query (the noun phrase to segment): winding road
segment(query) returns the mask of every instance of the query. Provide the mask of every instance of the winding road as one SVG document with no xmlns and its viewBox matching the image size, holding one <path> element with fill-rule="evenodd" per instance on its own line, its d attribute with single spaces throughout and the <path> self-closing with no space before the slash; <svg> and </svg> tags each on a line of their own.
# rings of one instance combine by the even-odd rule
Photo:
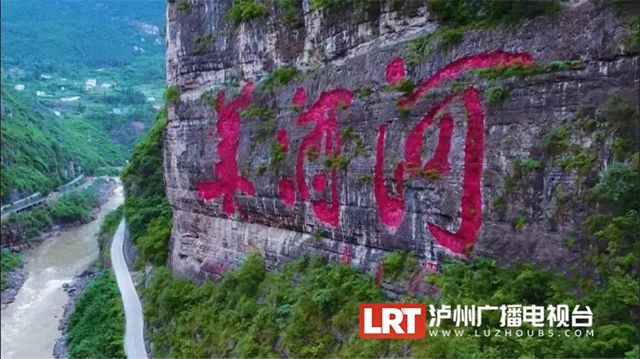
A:
<svg viewBox="0 0 640 359">
<path fill-rule="evenodd" d="M 129 359 L 146 359 L 147 355 L 144 340 L 143 331 L 144 325 L 142 307 L 128 269 L 124 256 L 124 249 L 125 221 L 121 220 L 112 242 L 111 249 L 111 259 L 113 268 L 124 306 L 126 323 L 124 342 L 125 353 Z"/>
</svg>

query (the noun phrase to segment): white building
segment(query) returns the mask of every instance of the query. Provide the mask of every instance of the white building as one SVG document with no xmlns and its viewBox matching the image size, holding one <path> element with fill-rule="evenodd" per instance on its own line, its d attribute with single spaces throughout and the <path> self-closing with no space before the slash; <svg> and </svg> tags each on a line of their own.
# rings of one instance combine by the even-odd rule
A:
<svg viewBox="0 0 640 359">
<path fill-rule="evenodd" d="M 84 89 L 86 90 L 90 90 L 94 89 L 97 85 L 97 80 L 95 79 L 87 79 L 85 83 Z"/>
</svg>

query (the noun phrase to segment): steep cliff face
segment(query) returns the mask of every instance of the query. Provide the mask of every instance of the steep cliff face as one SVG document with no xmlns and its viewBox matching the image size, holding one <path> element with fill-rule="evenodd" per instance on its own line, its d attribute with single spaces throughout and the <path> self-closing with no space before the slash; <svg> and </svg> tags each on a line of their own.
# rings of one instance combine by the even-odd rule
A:
<svg viewBox="0 0 640 359">
<path fill-rule="evenodd" d="M 580 2 L 567 3 L 559 14 L 531 19 L 517 27 L 465 31 L 459 41 L 448 42 L 433 34 L 440 27 L 422 2 L 407 2 L 394 11 L 390 1 L 363 12 L 348 6 L 338 10 L 312 11 L 307 0 L 286 23 L 278 2 L 266 6 L 273 19 L 258 19 L 236 26 L 226 18 L 231 0 L 200 0 L 186 5 L 170 1 L 167 12 L 167 80 L 177 95 L 169 106 L 164 158 L 165 181 L 174 216 L 170 245 L 172 270 L 179 274 L 201 277 L 234 265 L 252 249 L 261 252 L 269 265 L 276 265 L 309 252 L 321 252 L 334 261 L 350 262 L 364 271 L 379 271 L 382 258 L 392 250 L 415 251 L 424 270 L 436 270 L 445 255 L 462 257 L 488 255 L 506 262 L 523 260 L 567 270 L 581 254 L 588 241 L 580 230 L 588 209 L 583 196 L 612 157 L 611 142 L 624 131 L 610 117 L 611 107 L 637 108 L 638 55 L 625 41 L 630 30 L 614 6 Z M 284 65 L 301 69 L 289 83 Z"/>
</svg>

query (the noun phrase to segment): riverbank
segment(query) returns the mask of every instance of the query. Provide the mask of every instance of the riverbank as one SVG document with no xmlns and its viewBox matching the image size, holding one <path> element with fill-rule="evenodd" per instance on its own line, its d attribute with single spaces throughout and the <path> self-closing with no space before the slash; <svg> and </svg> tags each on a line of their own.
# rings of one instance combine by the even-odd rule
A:
<svg viewBox="0 0 640 359">
<path fill-rule="evenodd" d="M 76 221 L 53 226 L 52 231 L 44 233 L 36 239 L 28 240 L 18 247 L 14 246 L 11 250 L 18 253 L 35 247 L 46 241 L 54 239 L 59 236 L 61 232 L 75 228 L 95 220 L 103 205 L 107 203 L 118 185 L 117 181 L 112 178 L 108 178 L 98 190 L 97 199 L 97 205 L 91 209 L 90 215 L 88 221 Z M 3 311 L 8 305 L 14 301 L 16 296 L 28 278 L 29 273 L 25 268 L 24 261 L 21 266 L 11 270 L 6 273 L 7 279 L 6 288 L 0 294 L 0 306 Z"/>
<path fill-rule="evenodd" d="M 58 329 L 62 334 L 62 336 L 56 340 L 53 351 L 54 358 L 59 359 L 65 359 L 69 357 L 67 342 L 67 335 L 70 317 L 76 302 L 78 298 L 84 291 L 94 278 L 95 279 L 100 273 L 100 271 L 92 266 L 92 267 L 75 276 L 71 282 L 63 284 L 63 290 L 69 297 L 68 301 L 64 306 L 64 312 L 59 322 Z"/>
<path fill-rule="evenodd" d="M 58 327 L 65 314 L 64 306 L 69 302 L 69 293 L 65 292 L 64 284 L 69 283 L 67 291 L 71 291 L 73 295 L 80 292 L 81 284 L 75 288 L 74 277 L 86 271 L 99 257 L 99 250 L 96 237 L 107 214 L 121 206 L 124 200 L 122 186 L 118 185 L 106 203 L 92 217 L 96 219 L 83 225 L 61 231 L 55 240 L 46 240 L 24 253 L 25 269 L 30 273 L 28 278 L 16 296 L 14 302 L 0 312 L 2 317 L 1 354 L 2 358 L 38 358 L 51 357 L 57 339 L 61 336 Z M 96 303 L 103 305 L 107 302 L 99 298 Z M 84 276 L 88 282 L 91 276 L 88 271 Z M 72 312 L 70 322 L 76 323 Z M 85 307 L 78 302 L 77 307 Z"/>
</svg>

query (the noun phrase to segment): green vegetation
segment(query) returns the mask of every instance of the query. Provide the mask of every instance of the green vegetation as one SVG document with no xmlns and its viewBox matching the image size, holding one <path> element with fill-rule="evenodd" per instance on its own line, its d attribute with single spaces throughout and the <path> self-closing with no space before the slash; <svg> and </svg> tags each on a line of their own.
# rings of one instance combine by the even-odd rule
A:
<svg viewBox="0 0 640 359">
<path fill-rule="evenodd" d="M 297 0 L 278 0 L 278 4 L 283 10 L 283 20 L 285 24 L 291 24 L 295 22 L 299 11 L 302 12 L 301 3 Z"/>
<path fill-rule="evenodd" d="M 417 254 L 414 252 L 408 252 L 394 251 L 385 257 L 382 263 L 384 269 L 383 272 L 384 277 L 394 280 L 403 279 L 407 279 L 411 275 L 417 267 Z"/>
<path fill-rule="evenodd" d="M 491 202 L 491 209 L 496 212 L 497 215 L 500 220 L 504 220 L 506 216 L 508 208 L 508 205 L 506 199 L 504 195 L 500 195 L 493 198 Z"/>
<path fill-rule="evenodd" d="M 439 30 L 438 37 L 440 41 L 439 43 L 443 48 L 447 49 L 460 42 L 462 39 L 464 33 L 462 29 L 456 28 L 444 28 Z"/>
<path fill-rule="evenodd" d="M 258 175 L 262 175 L 267 172 L 266 171 L 268 167 L 267 165 L 262 164 L 257 167 L 257 173 Z"/>
<path fill-rule="evenodd" d="M 220 104 L 219 105 L 218 95 L 218 91 L 215 91 L 211 89 L 207 89 L 209 90 L 204 91 L 200 99 L 204 104 L 208 105 L 211 109 L 216 110 L 217 110 Z"/>
<path fill-rule="evenodd" d="M 263 122 L 263 127 L 259 128 L 252 142 L 257 144 L 261 144 L 265 142 L 269 138 L 275 135 L 277 123 L 276 118 L 271 119 Z"/>
<path fill-rule="evenodd" d="M 168 268 L 156 268 L 149 287 L 144 291 L 145 317 L 153 331 L 151 338 L 156 349 L 154 357 L 225 357 L 234 353 L 241 357 L 278 357 L 286 354 L 295 357 L 388 357 L 407 356 L 424 358 L 511 357 L 569 357 L 630 358 L 637 345 L 637 333 L 632 315 L 638 306 L 637 281 L 628 276 L 619 277 L 607 285 L 590 290 L 584 298 L 576 298 L 571 288 L 576 284 L 588 288 L 589 282 L 573 283 L 564 275 L 521 264 L 504 268 L 487 259 L 481 258 L 469 263 L 446 260 L 443 273 L 428 274 L 426 281 L 442 290 L 439 297 L 407 298 L 412 302 L 423 302 L 427 304 L 476 303 L 497 306 L 507 302 L 528 305 L 566 304 L 571 308 L 578 304 L 590 306 L 594 313 L 594 327 L 595 337 L 540 337 L 533 341 L 526 337 L 487 341 L 482 337 L 429 336 L 420 340 L 363 340 L 358 337 L 358 305 L 363 302 L 380 302 L 386 299 L 371 277 L 356 273 L 352 267 L 341 264 L 328 265 L 319 257 L 304 258 L 286 265 L 279 272 L 267 272 L 256 254 L 252 254 L 238 269 L 224 273 L 221 281 L 214 283 L 208 281 L 199 286 L 185 279 L 173 278 Z M 392 252 L 385 260 L 383 275 L 405 277 L 412 269 L 411 260 L 403 259 L 404 254 Z M 500 329 L 500 311 L 483 312 L 482 323 L 484 330 Z M 454 321 L 444 321 L 440 329 L 454 329 Z M 521 329 L 536 329 L 525 323 Z"/>
<path fill-rule="evenodd" d="M 362 184 L 366 184 L 371 182 L 373 177 L 373 175 L 369 173 L 367 174 L 363 174 L 358 177 L 358 183 Z"/>
<path fill-rule="evenodd" d="M 541 139 L 541 143 L 547 154 L 553 157 L 558 155 L 564 152 L 568 148 L 570 144 L 569 137 L 569 132 L 564 126 L 560 125 L 550 129 Z"/>
<path fill-rule="evenodd" d="M 10 241 L 20 241 L 36 239 L 43 233 L 52 230 L 53 226 L 78 222 L 88 222 L 91 218 L 91 212 L 98 204 L 98 193 L 104 182 L 102 179 L 96 179 L 92 185 L 85 189 L 75 192 L 70 192 L 58 199 L 47 204 L 43 204 L 35 207 L 31 210 L 19 213 L 13 213 L 5 220 L 1 223 L 1 233 L 5 240 Z"/>
<path fill-rule="evenodd" d="M 26 2 L 1 2 L 2 42 L 2 69 L 17 67 L 30 72 L 50 74 L 62 72 L 62 76 L 70 78 L 88 68 L 121 68 L 134 64 L 140 60 L 154 59 L 162 68 L 163 62 L 164 46 L 147 46 L 160 34 L 151 34 L 148 28 L 140 27 L 142 23 L 162 27 L 165 22 L 165 11 L 166 1 L 119 1 L 102 3 L 100 7 L 92 2 L 53 2 L 45 0 L 30 0 Z M 144 47 L 145 54 L 132 51 L 132 44 Z M 161 72 L 156 74 L 163 78 L 165 73 Z M 139 38 L 146 38 L 146 42 L 141 42 Z M 23 39 L 29 39 L 28 43 Z"/>
<path fill-rule="evenodd" d="M 312 146 L 305 149 L 304 154 L 306 157 L 310 162 L 314 162 L 319 156 L 319 154 L 317 148 L 314 146 Z"/>
<path fill-rule="evenodd" d="M 234 0 L 231 7 L 229 9 L 227 15 L 230 20 L 237 25 L 256 19 L 265 18 L 269 15 L 268 11 L 265 5 L 258 0 Z"/>
<path fill-rule="evenodd" d="M 411 107 L 407 106 L 397 106 L 396 109 L 400 117 L 405 118 L 409 118 L 411 115 Z"/>
<path fill-rule="evenodd" d="M 543 164 L 538 160 L 529 158 L 521 163 L 522 168 L 526 170 L 531 171 L 539 170 L 543 168 Z"/>
<path fill-rule="evenodd" d="M 494 106 L 499 104 L 503 102 L 508 96 L 508 91 L 505 87 L 501 86 L 494 86 L 487 89 L 487 97 L 490 104 L 490 105 Z"/>
<path fill-rule="evenodd" d="M 277 168 L 278 165 L 286 159 L 286 153 L 283 146 L 279 143 L 280 142 L 275 141 L 273 141 L 271 147 L 270 167 L 273 169 Z"/>
<path fill-rule="evenodd" d="M 336 8 L 340 7 L 345 4 L 345 0 L 311 0 L 310 2 L 310 6 L 311 10 L 322 10 Z"/>
<path fill-rule="evenodd" d="M 350 160 L 343 155 L 341 154 L 342 155 L 331 154 L 326 157 L 323 161 L 323 165 L 327 168 L 332 170 L 337 169 L 341 170 L 345 170 L 347 169 L 349 164 L 350 164 Z"/>
<path fill-rule="evenodd" d="M 364 99 L 368 98 L 373 92 L 373 90 L 369 87 L 364 87 L 360 89 L 359 89 L 356 94 L 359 98 Z"/>
<path fill-rule="evenodd" d="M 517 215 L 512 222 L 512 228 L 517 231 L 521 231 L 526 226 L 527 220 L 526 216 L 522 215 Z"/>
<path fill-rule="evenodd" d="M 437 180 L 441 177 L 441 173 L 436 169 L 430 169 L 425 171 L 425 177 L 428 179 L 433 180 Z"/>
<path fill-rule="evenodd" d="M 511 25 L 533 17 L 555 13 L 561 9 L 561 5 L 559 1 L 553 0 L 531 1 L 523 0 L 483 0 L 476 2 L 469 0 L 432 0 L 427 3 L 428 10 L 436 14 L 441 22 L 448 25 L 460 27 L 465 26 L 478 26 Z"/>
<path fill-rule="evenodd" d="M 148 133 L 136 146 L 129 163 L 123 171 L 121 176 L 126 196 L 124 207 L 124 213 L 132 239 L 139 249 L 141 259 L 156 264 L 165 264 L 167 256 L 167 245 L 172 226 L 172 214 L 170 205 L 166 196 L 162 171 L 162 135 L 167 122 L 167 113 L 166 108 L 159 112 L 155 123 Z"/>
<path fill-rule="evenodd" d="M 196 54 L 201 54 L 205 53 L 207 49 L 213 41 L 213 35 L 209 32 L 208 32 L 204 34 L 205 35 L 195 37 L 193 44 L 193 52 Z"/>
<path fill-rule="evenodd" d="M 23 262 L 20 254 L 14 253 L 10 251 L 6 248 L 1 248 L 1 276 L 0 291 L 4 290 L 8 284 L 7 273 L 13 270 L 22 266 Z"/>
<path fill-rule="evenodd" d="M 98 267 L 104 268 L 106 267 L 110 267 L 110 244 L 113 237 L 123 216 L 124 206 L 120 205 L 117 209 L 110 212 L 105 216 L 98 233 L 98 242 L 100 251 L 100 255 L 98 261 Z"/>
<path fill-rule="evenodd" d="M 408 95 L 412 93 L 414 89 L 415 85 L 413 81 L 408 78 L 404 78 L 401 82 L 394 86 L 394 89 L 401 92 L 406 95 Z"/>
<path fill-rule="evenodd" d="M 364 140 L 362 136 L 358 133 L 350 126 L 345 126 L 341 131 L 341 135 L 345 140 L 354 141 L 354 156 L 359 156 L 364 154 L 366 149 L 365 148 Z"/>
<path fill-rule="evenodd" d="M 179 103 L 180 99 L 180 88 L 176 85 L 171 85 L 167 87 L 166 92 L 166 99 L 169 104 L 175 104 Z"/>
<path fill-rule="evenodd" d="M 407 55 L 407 59 L 412 63 L 417 64 L 422 63 L 431 52 L 430 47 L 432 36 L 428 35 L 412 39 L 409 43 L 409 47 Z"/>
<path fill-rule="evenodd" d="M 296 68 L 292 67 L 281 67 L 274 70 L 273 72 L 266 76 L 262 83 L 263 89 L 267 91 L 273 90 L 279 87 L 284 86 L 301 77 L 300 72 Z"/>
<path fill-rule="evenodd" d="M 632 48 L 638 48 L 640 45 L 640 15 L 636 15 L 631 18 L 628 22 L 629 34 L 624 38 L 623 43 Z"/>
<path fill-rule="evenodd" d="M 518 64 L 511 66 L 496 66 L 485 69 L 481 69 L 471 70 L 471 72 L 476 74 L 481 78 L 487 80 L 496 80 L 511 77 L 522 77 L 538 75 L 555 71 L 579 69 L 584 67 L 584 64 L 580 61 L 574 60 L 572 61 L 554 61 L 546 65 L 540 64 L 536 64 L 525 66 Z"/>
<path fill-rule="evenodd" d="M 2 130 L 1 150 L 3 159 L 0 185 L 3 204 L 11 201 L 9 197 L 11 190 L 16 190 L 24 197 L 35 192 L 46 193 L 73 179 L 63 176 L 71 161 L 81 166 L 87 174 L 93 173 L 97 167 L 119 165 L 125 161 L 120 146 L 110 139 L 104 126 L 80 120 L 60 120 L 40 104 L 30 100 L 18 93 L 2 86 L 2 103 L 3 111 L 1 124 Z M 96 146 L 93 141 L 99 142 L 102 146 Z"/>
<path fill-rule="evenodd" d="M 78 4 L 43 0 L 30 0 L 22 3 L 2 1 L 2 103 L 3 203 L 8 200 L 7 195 L 11 190 L 17 190 L 20 197 L 37 191 L 45 193 L 72 178 L 64 178 L 65 171 L 72 162 L 91 175 L 96 167 L 122 166 L 139 137 L 146 131 L 155 111 L 156 99 L 161 99 L 165 80 L 163 34 L 166 1 L 156 0 L 143 2 L 120 1 L 103 3 L 83 2 Z"/>
<path fill-rule="evenodd" d="M 219 284 L 208 282 L 201 286 L 197 286 L 187 280 L 173 278 L 167 268 L 157 268 L 152 276 L 150 288 L 145 291 L 145 316 L 148 320 L 148 327 L 155 329 L 152 339 L 159 351 L 155 356 L 182 357 L 223 357 L 235 353 L 241 357 L 271 357 L 284 352 L 293 357 L 325 357 L 334 347 L 337 332 L 344 334 L 346 341 L 362 343 L 353 324 L 358 314 L 358 305 L 362 302 L 374 302 L 383 300 L 380 290 L 371 284 L 368 278 L 358 275 L 353 268 L 345 265 L 328 266 L 321 258 L 299 260 L 285 266 L 280 273 L 268 273 L 262 264 L 259 256 L 251 254 L 238 270 L 226 273 Z M 336 347 L 338 356 L 366 355 L 370 352 L 342 352 Z M 277 341 L 281 342 L 277 352 L 274 348 Z"/>
<path fill-rule="evenodd" d="M 189 1 L 185 0 L 180 0 L 176 2 L 176 9 L 177 11 L 189 14 L 192 12 L 193 8 L 193 6 Z"/>
<path fill-rule="evenodd" d="M 553 0 L 530 1 L 526 0 L 431 0 L 427 2 L 427 9 L 436 15 L 444 26 L 429 35 L 414 39 L 409 43 L 408 60 L 415 64 L 423 63 L 432 53 L 434 49 L 430 45 L 435 41 L 445 51 L 461 41 L 466 30 L 473 28 L 483 28 L 502 25 L 512 25 L 536 16 L 553 14 L 561 9 L 561 1 Z"/>
<path fill-rule="evenodd" d="M 257 103 L 253 103 L 245 110 L 241 111 L 241 116 L 245 119 L 251 117 L 256 117 L 265 120 L 274 119 L 277 113 L 277 110 L 273 108 L 267 108 L 267 109 L 260 107 Z"/>
<path fill-rule="evenodd" d="M 70 358 L 126 358 L 124 351 L 123 341 L 125 326 L 124 309 L 121 301 L 121 297 L 113 273 L 106 271 L 94 278 L 75 303 L 74 309 L 69 318 L 69 325 L 67 337 Z"/>
</svg>

